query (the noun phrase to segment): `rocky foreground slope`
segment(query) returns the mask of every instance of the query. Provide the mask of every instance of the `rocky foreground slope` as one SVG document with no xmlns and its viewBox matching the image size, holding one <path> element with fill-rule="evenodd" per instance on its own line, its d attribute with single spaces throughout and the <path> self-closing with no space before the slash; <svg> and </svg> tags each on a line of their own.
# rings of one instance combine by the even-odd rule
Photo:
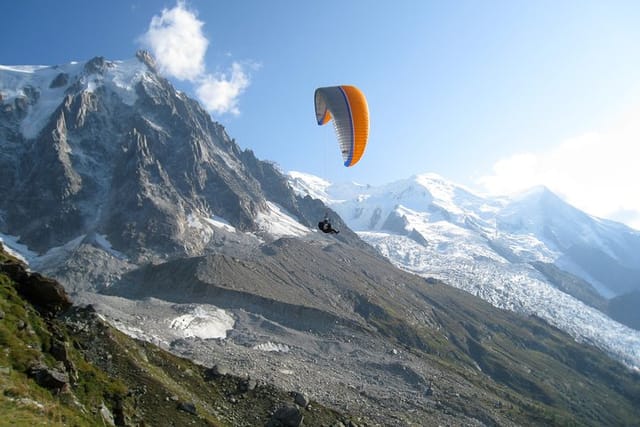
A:
<svg viewBox="0 0 640 427">
<path fill-rule="evenodd" d="M 285 392 L 261 381 L 229 375 L 221 366 L 205 367 L 175 356 L 151 344 L 132 339 L 106 324 L 91 307 L 73 307 L 61 284 L 35 273 L 27 272 L 22 264 L 5 253 L 0 246 L 0 340 L 2 347 L 0 354 L 0 425 L 67 425 L 84 426 L 107 425 L 203 425 L 208 426 L 301 425 L 340 425 L 357 424 L 356 420 L 312 402 L 303 394 Z"/>
</svg>

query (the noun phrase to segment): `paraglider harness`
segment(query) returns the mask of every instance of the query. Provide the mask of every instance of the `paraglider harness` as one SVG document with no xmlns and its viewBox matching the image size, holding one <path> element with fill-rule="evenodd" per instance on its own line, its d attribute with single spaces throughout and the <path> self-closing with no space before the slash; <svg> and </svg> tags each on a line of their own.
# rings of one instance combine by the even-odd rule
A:
<svg viewBox="0 0 640 427">
<path fill-rule="evenodd" d="M 318 227 L 322 232 L 327 233 L 337 234 L 340 232 L 332 227 L 327 214 L 325 214 L 325 216 L 323 220 L 318 223 Z"/>
</svg>

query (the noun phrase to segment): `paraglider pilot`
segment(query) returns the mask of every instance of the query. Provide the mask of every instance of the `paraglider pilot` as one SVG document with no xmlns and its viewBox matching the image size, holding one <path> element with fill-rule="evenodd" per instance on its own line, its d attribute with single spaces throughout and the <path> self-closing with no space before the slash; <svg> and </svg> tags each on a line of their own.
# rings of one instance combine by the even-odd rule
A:
<svg viewBox="0 0 640 427">
<path fill-rule="evenodd" d="M 339 231 L 333 228 L 329 220 L 328 215 L 325 215 L 324 219 L 318 223 L 318 228 L 325 233 L 339 234 Z"/>
</svg>

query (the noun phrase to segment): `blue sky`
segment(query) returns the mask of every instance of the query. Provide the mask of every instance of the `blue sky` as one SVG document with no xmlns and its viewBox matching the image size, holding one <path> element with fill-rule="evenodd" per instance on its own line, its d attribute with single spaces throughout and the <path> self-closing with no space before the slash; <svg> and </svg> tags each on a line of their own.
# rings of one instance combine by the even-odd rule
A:
<svg viewBox="0 0 640 427">
<path fill-rule="evenodd" d="M 429 171 L 479 191 L 507 193 L 542 183 L 591 214 L 616 219 L 640 229 L 640 174 L 637 165 L 640 154 L 640 1 L 392 1 L 242 1 L 238 0 L 142 1 L 21 0 L 0 2 L 1 65 L 59 64 L 86 60 L 99 55 L 115 60 L 131 58 L 139 47 L 151 50 L 174 85 L 200 100 L 242 148 L 252 149 L 259 158 L 276 162 L 285 171 L 296 170 L 315 174 L 335 182 L 352 181 L 377 185 Z M 355 84 L 367 95 L 371 117 L 370 141 L 364 159 L 353 168 L 344 168 L 331 126 L 317 127 L 313 109 L 313 92 L 317 86 Z"/>
</svg>

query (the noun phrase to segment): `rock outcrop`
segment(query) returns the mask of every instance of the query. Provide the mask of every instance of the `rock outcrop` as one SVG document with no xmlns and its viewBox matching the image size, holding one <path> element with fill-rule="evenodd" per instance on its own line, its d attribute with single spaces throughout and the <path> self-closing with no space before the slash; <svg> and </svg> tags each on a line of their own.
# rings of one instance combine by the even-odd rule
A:
<svg viewBox="0 0 640 427">
<path fill-rule="evenodd" d="M 3 273 L 10 277 L 16 284 L 16 288 L 20 295 L 36 307 L 44 316 L 51 317 L 65 311 L 71 307 L 72 302 L 62 285 L 56 281 L 40 274 L 28 271 L 26 266 L 21 262 L 14 259 L 0 261 L 0 273 Z"/>
</svg>

